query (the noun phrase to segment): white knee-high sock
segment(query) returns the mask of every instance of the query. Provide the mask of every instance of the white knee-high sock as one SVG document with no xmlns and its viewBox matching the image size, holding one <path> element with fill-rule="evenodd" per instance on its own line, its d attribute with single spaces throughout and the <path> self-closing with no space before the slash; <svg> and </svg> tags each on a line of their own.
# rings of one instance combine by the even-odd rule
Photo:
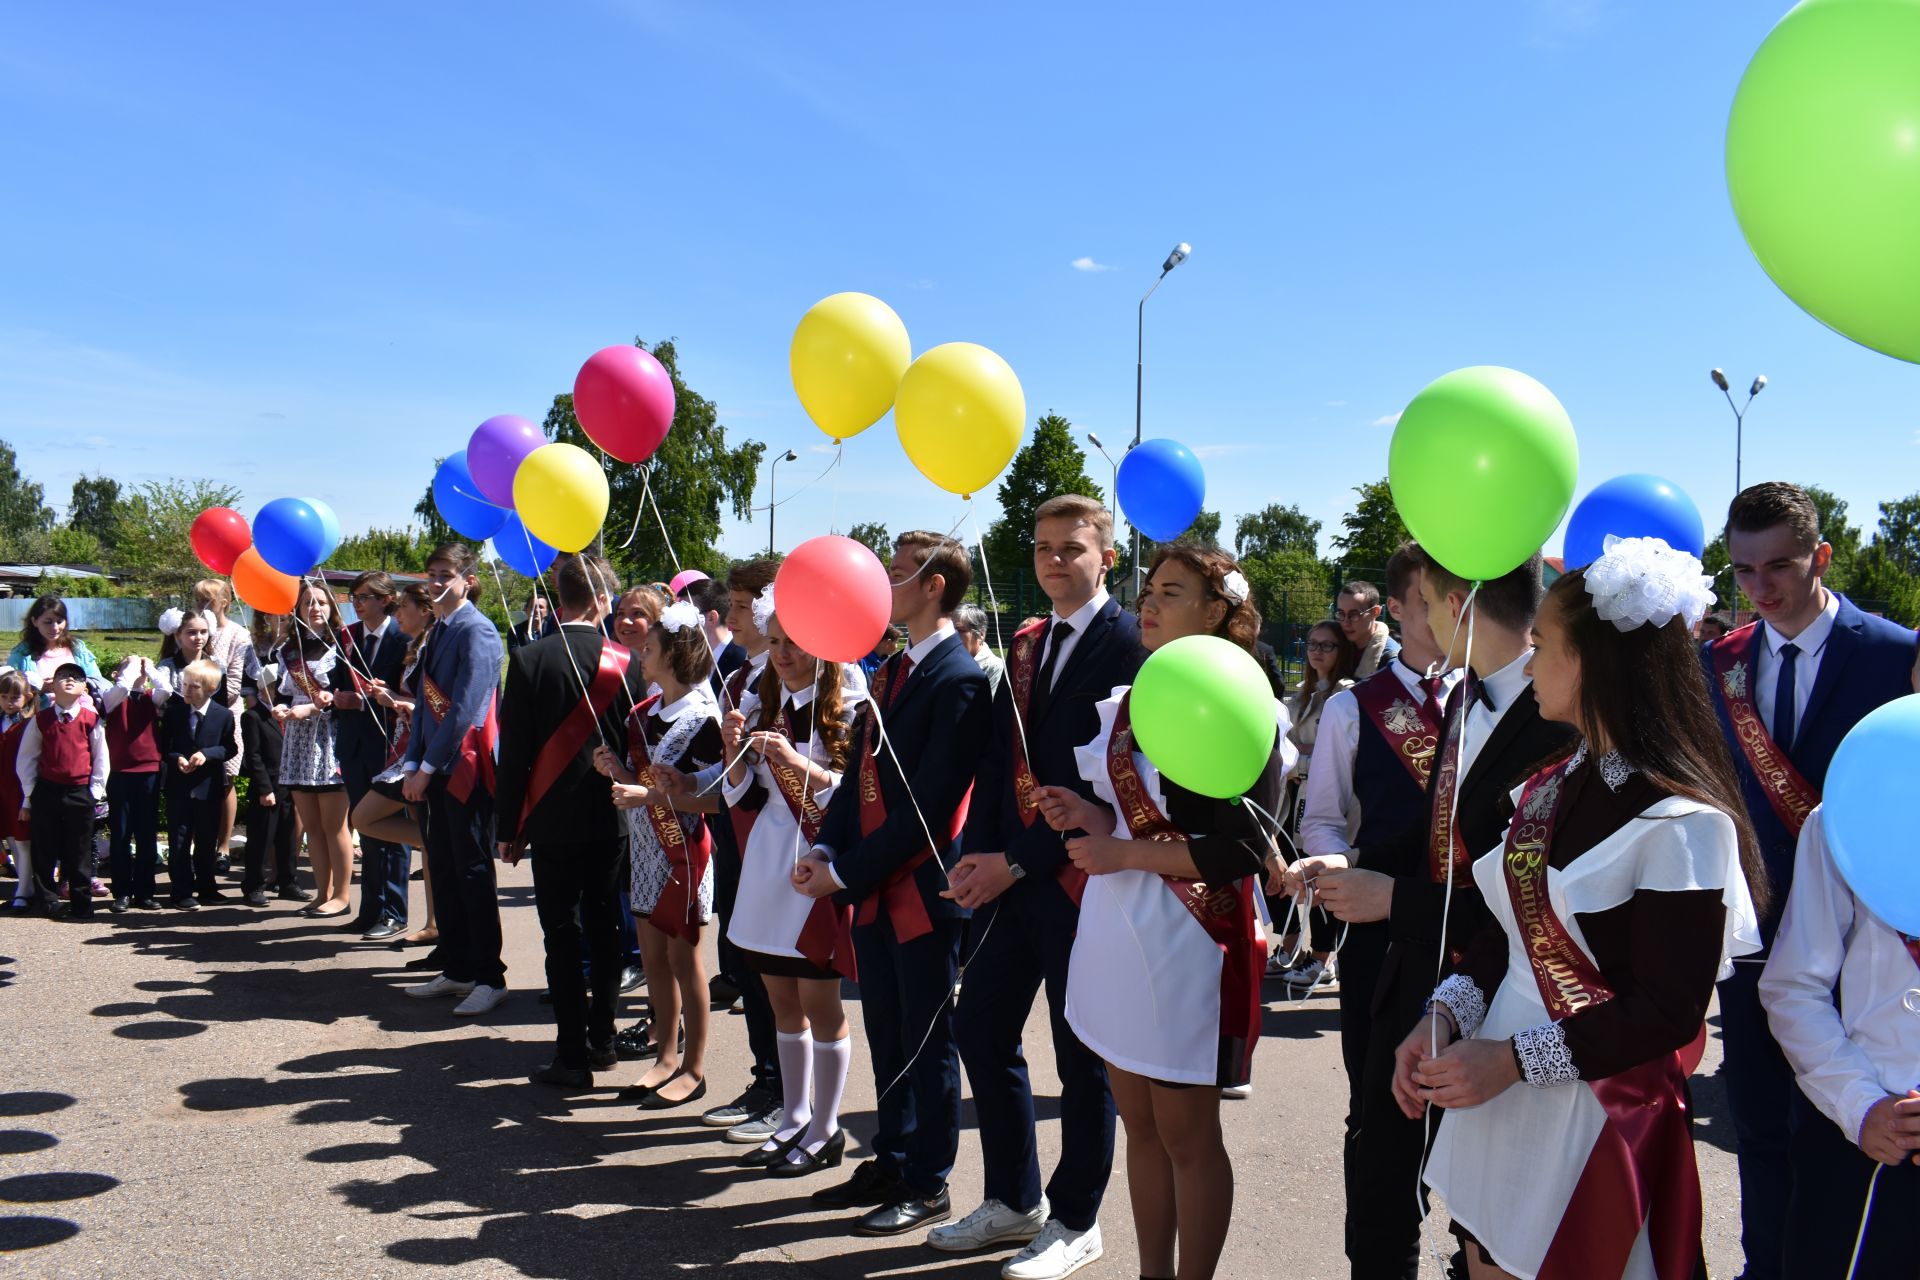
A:
<svg viewBox="0 0 1920 1280">
<path fill-rule="evenodd" d="M 813 1090 L 813 1105 L 809 1130 L 801 1145 L 810 1151 L 816 1151 L 833 1137 L 839 1128 L 839 1109 L 850 1067 L 851 1055 L 850 1036 L 833 1041 L 812 1040 Z"/>
<path fill-rule="evenodd" d="M 774 1143 L 783 1142 L 808 1124 L 813 1115 L 810 1103 L 812 1056 L 808 1050 L 811 1043 L 808 1032 L 794 1033 L 776 1032 L 776 1038 L 782 1078 L 783 1112 L 782 1122 L 773 1139 Z"/>
</svg>

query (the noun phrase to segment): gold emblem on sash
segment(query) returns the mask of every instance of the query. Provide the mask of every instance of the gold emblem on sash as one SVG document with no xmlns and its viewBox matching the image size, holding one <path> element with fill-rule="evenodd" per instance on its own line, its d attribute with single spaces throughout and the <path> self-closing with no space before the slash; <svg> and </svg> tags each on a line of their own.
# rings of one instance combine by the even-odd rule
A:
<svg viewBox="0 0 1920 1280">
<path fill-rule="evenodd" d="M 1731 699 L 1744 700 L 1747 696 L 1747 669 L 1745 661 L 1741 661 L 1735 664 L 1723 674 L 1723 683 L 1727 696 Z"/>
</svg>

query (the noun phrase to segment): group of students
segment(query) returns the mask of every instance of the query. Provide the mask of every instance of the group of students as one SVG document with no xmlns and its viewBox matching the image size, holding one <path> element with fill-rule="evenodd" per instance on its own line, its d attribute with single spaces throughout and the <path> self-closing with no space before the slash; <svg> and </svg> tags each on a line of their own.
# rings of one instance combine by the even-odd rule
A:
<svg viewBox="0 0 1920 1280">
<path fill-rule="evenodd" d="M 1232 556 L 1182 544 L 1159 548 L 1132 613 L 1108 595 L 1113 518 L 1097 501 L 1067 494 L 1038 508 L 1033 567 L 1053 610 L 1014 633 L 996 689 L 954 621 L 972 581 L 968 549 L 934 532 L 902 534 L 887 566 L 904 647 L 871 672 L 807 654 L 781 624 L 772 561 L 740 563 L 696 603 L 618 584 L 595 555 L 561 556 L 549 575 L 555 626 L 523 636 L 501 685 L 501 638 L 475 607 L 478 561 L 463 543 L 435 550 L 423 586 L 355 583 L 360 630 L 340 628 L 330 594 L 312 587 L 275 662 L 284 785 L 312 839 L 343 819 L 398 849 L 362 895 L 405 925 L 406 844 L 423 846 L 438 932 L 430 979 L 405 990 L 483 1014 L 506 997 L 494 863 L 530 857 L 557 1043 L 537 1083 L 578 1090 L 625 1058 L 653 1059 L 622 1094 L 649 1111 L 690 1106 L 709 1090 L 707 928 L 747 1013 L 750 1085 L 700 1116 L 769 1176 L 797 1178 L 842 1166 L 849 1141 L 838 1116 L 855 1054 L 841 983 L 857 981 L 878 1112 L 868 1160 L 812 1198 L 868 1237 L 919 1232 L 939 1251 L 1012 1249 L 1003 1276 L 1065 1277 L 1103 1256 L 1099 1215 L 1121 1125 L 1142 1277 L 1213 1275 L 1232 1220 L 1234 1177 L 1219 1119 L 1223 1096 L 1246 1096 L 1270 959 L 1260 897 L 1301 923 L 1279 949 L 1288 981 L 1315 987 L 1336 967 L 1345 1072 L 1346 1250 L 1354 1277 L 1416 1275 L 1428 1187 L 1445 1199 L 1467 1275 L 1676 1277 L 1705 1274 L 1687 1085 L 1717 988 L 1740 1169 L 1746 1276 L 1911 1276 L 1920 1245 L 1920 948 L 1853 899 L 1822 840 L 1818 790 L 1838 741 L 1870 709 L 1916 688 L 1916 634 L 1863 613 L 1820 581 L 1830 555 L 1805 492 L 1770 482 L 1738 494 L 1726 521 L 1733 574 L 1759 616 L 1701 650 L 1690 633 L 1713 597 L 1698 561 L 1655 540 L 1625 539 L 1543 591 L 1538 556 L 1498 580 L 1471 584 L 1410 543 L 1388 564 L 1385 607 L 1358 582 L 1308 637 L 1309 678 L 1275 709 L 1276 744 L 1246 795 L 1216 800 L 1163 777 L 1133 740 L 1128 689 L 1150 652 L 1187 635 L 1221 636 L 1259 659 L 1260 614 Z M 89 764 L 85 669 L 56 665 L 19 748 L 36 839 L 66 857 L 56 818 L 112 782 Z M 197 658 L 166 680 L 136 677 L 105 715 L 143 699 L 160 707 L 168 787 L 212 780 L 223 742 L 217 682 Z M 1022 1029 L 1044 987 L 1060 1088 L 1060 1158 L 1043 1183 Z M 962 1071 L 977 1113 L 984 1202 L 955 1221 L 947 1183 L 959 1155 Z M 647 1023 L 616 1028 L 629 915 L 651 980 Z M 350 746 L 343 724 L 358 711 L 380 730 L 381 752 Z M 326 910 L 346 886 L 315 858 Z M 717 667 L 715 627 L 738 649 Z"/>
</svg>

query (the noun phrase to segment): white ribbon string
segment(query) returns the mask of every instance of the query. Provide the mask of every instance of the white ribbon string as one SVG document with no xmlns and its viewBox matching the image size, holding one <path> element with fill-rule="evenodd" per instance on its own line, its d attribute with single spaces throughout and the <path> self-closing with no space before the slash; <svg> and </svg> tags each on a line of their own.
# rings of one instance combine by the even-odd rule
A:
<svg viewBox="0 0 1920 1280">
<path fill-rule="evenodd" d="M 1864 1243 L 1869 1224 L 1872 1205 L 1878 1178 L 1885 1166 L 1876 1161 L 1868 1186 L 1847 1273 L 1847 1280 L 1855 1280 Z"/>
<path fill-rule="evenodd" d="M 974 531 L 980 559 L 983 580 L 988 592 L 990 603 L 993 609 L 994 627 L 997 638 L 1000 631 L 1000 610 L 992 582 L 989 562 L 976 516 L 974 523 Z M 1023 754 L 1031 759 L 1031 752 L 1024 729 L 1023 710 L 1016 692 L 1010 691 L 1009 701 L 1012 708 L 1016 731 L 1019 736 Z M 983 635 L 982 643 L 987 639 Z"/>
</svg>

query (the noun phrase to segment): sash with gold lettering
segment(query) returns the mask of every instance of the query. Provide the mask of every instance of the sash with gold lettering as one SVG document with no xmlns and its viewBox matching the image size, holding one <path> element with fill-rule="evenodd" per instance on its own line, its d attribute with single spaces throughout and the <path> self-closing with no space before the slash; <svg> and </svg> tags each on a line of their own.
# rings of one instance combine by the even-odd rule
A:
<svg viewBox="0 0 1920 1280">
<path fill-rule="evenodd" d="M 298 690 L 315 703 L 319 703 L 319 694 L 326 688 L 312 672 L 300 646 L 296 643 L 290 646 L 290 655 L 295 661 L 289 664 L 288 671 Z"/>
<path fill-rule="evenodd" d="M 669 864 L 669 879 L 661 890 L 648 921 L 663 932 L 697 945 L 700 925 L 697 914 L 699 886 L 707 871 L 711 854 L 710 839 L 704 822 L 694 822 L 690 833 L 670 804 L 657 803 L 646 806 L 647 817 Z M 644 730 L 646 716 L 661 699 L 658 693 L 637 704 L 629 726 L 630 764 L 640 784 L 653 791 L 657 786 Z"/>
<path fill-rule="evenodd" d="M 1238 1081 L 1249 1078 L 1251 1058 L 1259 1034 L 1261 1015 L 1260 985 L 1265 965 L 1264 946 L 1256 940 L 1250 877 L 1215 887 L 1190 879 L 1161 874 L 1160 878 L 1223 954 L 1219 990 L 1220 1026 L 1223 1056 L 1230 1053 Z M 1134 739 L 1130 725 L 1130 689 L 1121 699 L 1106 755 L 1108 777 L 1131 836 L 1134 840 L 1172 841 L 1186 838 L 1155 805 L 1141 777 L 1134 756 Z"/>
<path fill-rule="evenodd" d="M 1640 1229 L 1645 1224 L 1658 1280 L 1691 1280 L 1699 1255 L 1703 1211 L 1687 1116 L 1686 1080 L 1704 1045 L 1704 1026 L 1692 1045 L 1606 1078 L 1587 1082 L 1607 1116 L 1541 1264 L 1539 1280 L 1612 1280 L 1623 1274 Z M 1612 999 L 1616 993 L 1555 912 L 1549 895 L 1550 853 L 1571 761 L 1544 769 L 1527 782 L 1509 830 L 1504 855 L 1504 881 L 1543 1005 L 1555 1023 Z"/>
<path fill-rule="evenodd" d="M 1754 622 L 1726 635 L 1710 647 L 1709 659 L 1734 732 L 1735 742 L 1783 825 L 1796 840 L 1807 816 L 1820 802 L 1819 792 L 1803 777 L 1762 724 L 1753 697 L 1752 687 L 1761 624 Z"/>
<path fill-rule="evenodd" d="M 849 980 L 858 980 L 850 931 L 853 918 L 853 908 L 835 905 L 831 895 L 815 899 L 795 944 L 803 957 L 818 968 L 831 969 Z M 818 835 L 825 816 L 801 772 L 763 756 L 781 796 L 799 826 L 806 847 L 811 847 Z M 787 707 L 784 703 L 768 729 L 793 743 L 793 731 Z"/>
<path fill-rule="evenodd" d="M 1033 797 L 1037 784 L 1027 756 L 1025 734 L 1033 730 L 1029 711 L 1039 649 L 1047 631 L 1049 616 L 1043 616 L 1028 621 L 1015 634 L 1007 662 L 1007 676 L 1012 682 L 1011 694 L 1018 716 L 1011 743 L 1013 767 L 1012 773 L 1017 803 L 1017 811 L 1024 825 L 1032 826 L 1040 811 Z"/>
<path fill-rule="evenodd" d="M 1431 782 L 1433 800 L 1429 839 L 1429 869 L 1432 882 L 1439 885 L 1448 883 L 1450 869 L 1455 882 L 1465 881 L 1469 875 L 1472 859 L 1456 823 L 1454 795 L 1459 783 L 1459 765 L 1466 718 L 1474 702 L 1473 677 L 1470 673 L 1455 686 L 1456 696 L 1461 697 L 1460 708 L 1450 728 L 1443 720 L 1443 743 Z"/>
<path fill-rule="evenodd" d="M 528 817 L 594 734 L 598 723 L 612 705 L 616 694 L 624 683 L 631 660 L 630 651 L 611 640 L 603 638 L 596 671 L 582 698 L 577 701 L 535 757 L 527 780 L 526 791 L 516 827 L 523 828 Z"/>
<path fill-rule="evenodd" d="M 489 691 L 487 711 L 480 724 L 468 726 L 462 736 L 453 767 L 448 775 L 447 792 L 463 804 L 469 801 L 478 784 L 490 794 L 494 788 L 494 759 L 498 743 L 497 691 Z M 427 649 L 423 642 L 417 664 L 421 696 L 437 722 L 444 723 L 454 710 L 453 702 L 426 670 Z"/>
<path fill-rule="evenodd" d="M 1426 789 L 1439 739 L 1441 720 L 1437 699 L 1430 696 L 1423 702 L 1416 702 L 1391 668 L 1387 667 L 1355 685 L 1352 691 L 1359 706 L 1422 790 Z"/>
<path fill-rule="evenodd" d="M 894 869 L 873 893 L 859 904 L 855 922 L 864 926 L 877 920 L 880 906 L 884 904 L 897 941 L 908 942 L 932 932 L 931 920 L 915 879 L 917 870 L 936 855 L 933 847 L 925 847 Z M 887 820 L 887 809 L 880 783 L 878 760 L 881 749 L 879 728 L 882 710 L 893 700 L 892 680 L 898 679 L 902 655 L 894 656 L 876 672 L 870 688 L 868 722 L 857 773 L 860 830 L 863 837 L 873 835 Z M 943 845 L 950 845 L 964 825 L 971 797 L 971 786 L 955 808 L 944 834 Z"/>
</svg>

